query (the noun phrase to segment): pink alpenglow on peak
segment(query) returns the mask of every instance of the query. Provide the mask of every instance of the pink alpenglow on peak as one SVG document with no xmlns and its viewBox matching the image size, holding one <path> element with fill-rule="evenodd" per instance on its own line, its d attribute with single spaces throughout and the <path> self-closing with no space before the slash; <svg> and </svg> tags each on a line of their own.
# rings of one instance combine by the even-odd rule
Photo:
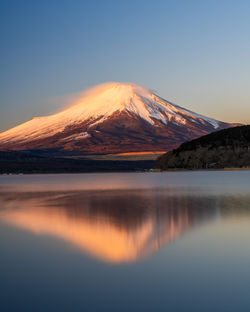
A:
<svg viewBox="0 0 250 312">
<path fill-rule="evenodd" d="M 165 151 L 176 147 L 182 142 L 222 129 L 235 126 L 235 124 L 226 123 L 198 114 L 174 104 L 160 97 L 149 89 L 130 83 L 109 82 L 92 88 L 86 92 L 66 109 L 58 113 L 43 117 L 36 117 L 31 120 L 0 134 L 0 150 L 29 150 L 33 149 L 42 150 L 56 149 L 63 151 L 80 151 L 84 153 L 107 153 Z"/>
</svg>

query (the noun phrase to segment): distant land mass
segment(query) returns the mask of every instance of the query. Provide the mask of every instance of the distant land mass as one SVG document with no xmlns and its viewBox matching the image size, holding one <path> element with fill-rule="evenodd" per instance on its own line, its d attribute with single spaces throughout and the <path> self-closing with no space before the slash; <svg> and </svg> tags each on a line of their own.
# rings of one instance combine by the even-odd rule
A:
<svg viewBox="0 0 250 312">
<path fill-rule="evenodd" d="M 245 126 L 240 126 L 219 131 L 212 133 L 182 144 L 178 148 L 168 152 L 159 157 L 156 161 L 156 168 L 163 170 L 180 169 L 208 169 L 237 168 L 250 168 L 250 125 Z"/>
<path fill-rule="evenodd" d="M 0 174 L 28 174 L 59 173 L 83 173 L 106 172 L 120 172 L 143 171 L 154 168 L 154 160 L 149 158 L 143 159 L 142 157 L 138 158 L 134 157 L 127 159 L 119 156 L 115 157 L 111 155 L 100 157 L 96 157 L 94 154 L 86 157 L 80 156 L 57 156 L 57 154 L 37 151 L 0 151 Z"/>
<path fill-rule="evenodd" d="M 238 125 L 216 120 L 193 112 L 163 99 L 149 89 L 130 83 L 120 83 L 112 82 L 95 87 L 86 92 L 68 108 L 56 114 L 44 117 L 37 117 L 0 134 L 0 151 L 7 151 L 51 151 L 59 153 L 72 153 L 79 152 L 83 154 L 114 154 L 121 153 L 167 151 L 177 147 L 183 142 L 193 139 L 212 132 Z"/>
</svg>

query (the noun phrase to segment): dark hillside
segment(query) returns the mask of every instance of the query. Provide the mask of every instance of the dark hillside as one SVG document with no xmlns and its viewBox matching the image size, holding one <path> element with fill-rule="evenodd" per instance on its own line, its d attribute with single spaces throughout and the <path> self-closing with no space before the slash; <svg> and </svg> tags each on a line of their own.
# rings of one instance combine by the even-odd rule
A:
<svg viewBox="0 0 250 312">
<path fill-rule="evenodd" d="M 230 168 L 235 167 L 237 168 L 250 167 L 250 126 L 248 125 L 221 130 L 182 144 L 177 148 L 159 157 L 156 161 L 156 167 L 162 170 L 175 169 L 194 169 L 217 168 Z"/>
</svg>

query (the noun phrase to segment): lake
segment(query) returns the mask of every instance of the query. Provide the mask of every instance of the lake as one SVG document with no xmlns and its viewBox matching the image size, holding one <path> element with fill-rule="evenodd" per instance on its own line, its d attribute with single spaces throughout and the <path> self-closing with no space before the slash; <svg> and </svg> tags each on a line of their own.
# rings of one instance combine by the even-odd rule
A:
<svg viewBox="0 0 250 312">
<path fill-rule="evenodd" d="M 250 171 L 191 171 L 187 172 L 84 174 L 34 175 L 0 176 L 0 310 L 4 312 L 13 311 L 89 311 L 203 311 L 250 311 Z"/>
</svg>

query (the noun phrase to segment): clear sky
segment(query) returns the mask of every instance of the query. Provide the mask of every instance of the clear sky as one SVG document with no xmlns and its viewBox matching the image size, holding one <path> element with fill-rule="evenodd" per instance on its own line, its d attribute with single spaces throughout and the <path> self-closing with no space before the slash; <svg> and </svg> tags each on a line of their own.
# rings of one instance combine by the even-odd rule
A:
<svg viewBox="0 0 250 312">
<path fill-rule="evenodd" d="M 32 117 L 54 113 L 64 106 L 67 95 L 83 90 L 91 86 L 108 81 L 133 82 L 150 88 L 166 99 L 197 112 L 225 121 L 250 123 L 250 0 L 244 0 L 104 0 L 0 0 L 0 27 L 1 35 L 0 66 L 0 132 L 28 120 Z"/>
</svg>

